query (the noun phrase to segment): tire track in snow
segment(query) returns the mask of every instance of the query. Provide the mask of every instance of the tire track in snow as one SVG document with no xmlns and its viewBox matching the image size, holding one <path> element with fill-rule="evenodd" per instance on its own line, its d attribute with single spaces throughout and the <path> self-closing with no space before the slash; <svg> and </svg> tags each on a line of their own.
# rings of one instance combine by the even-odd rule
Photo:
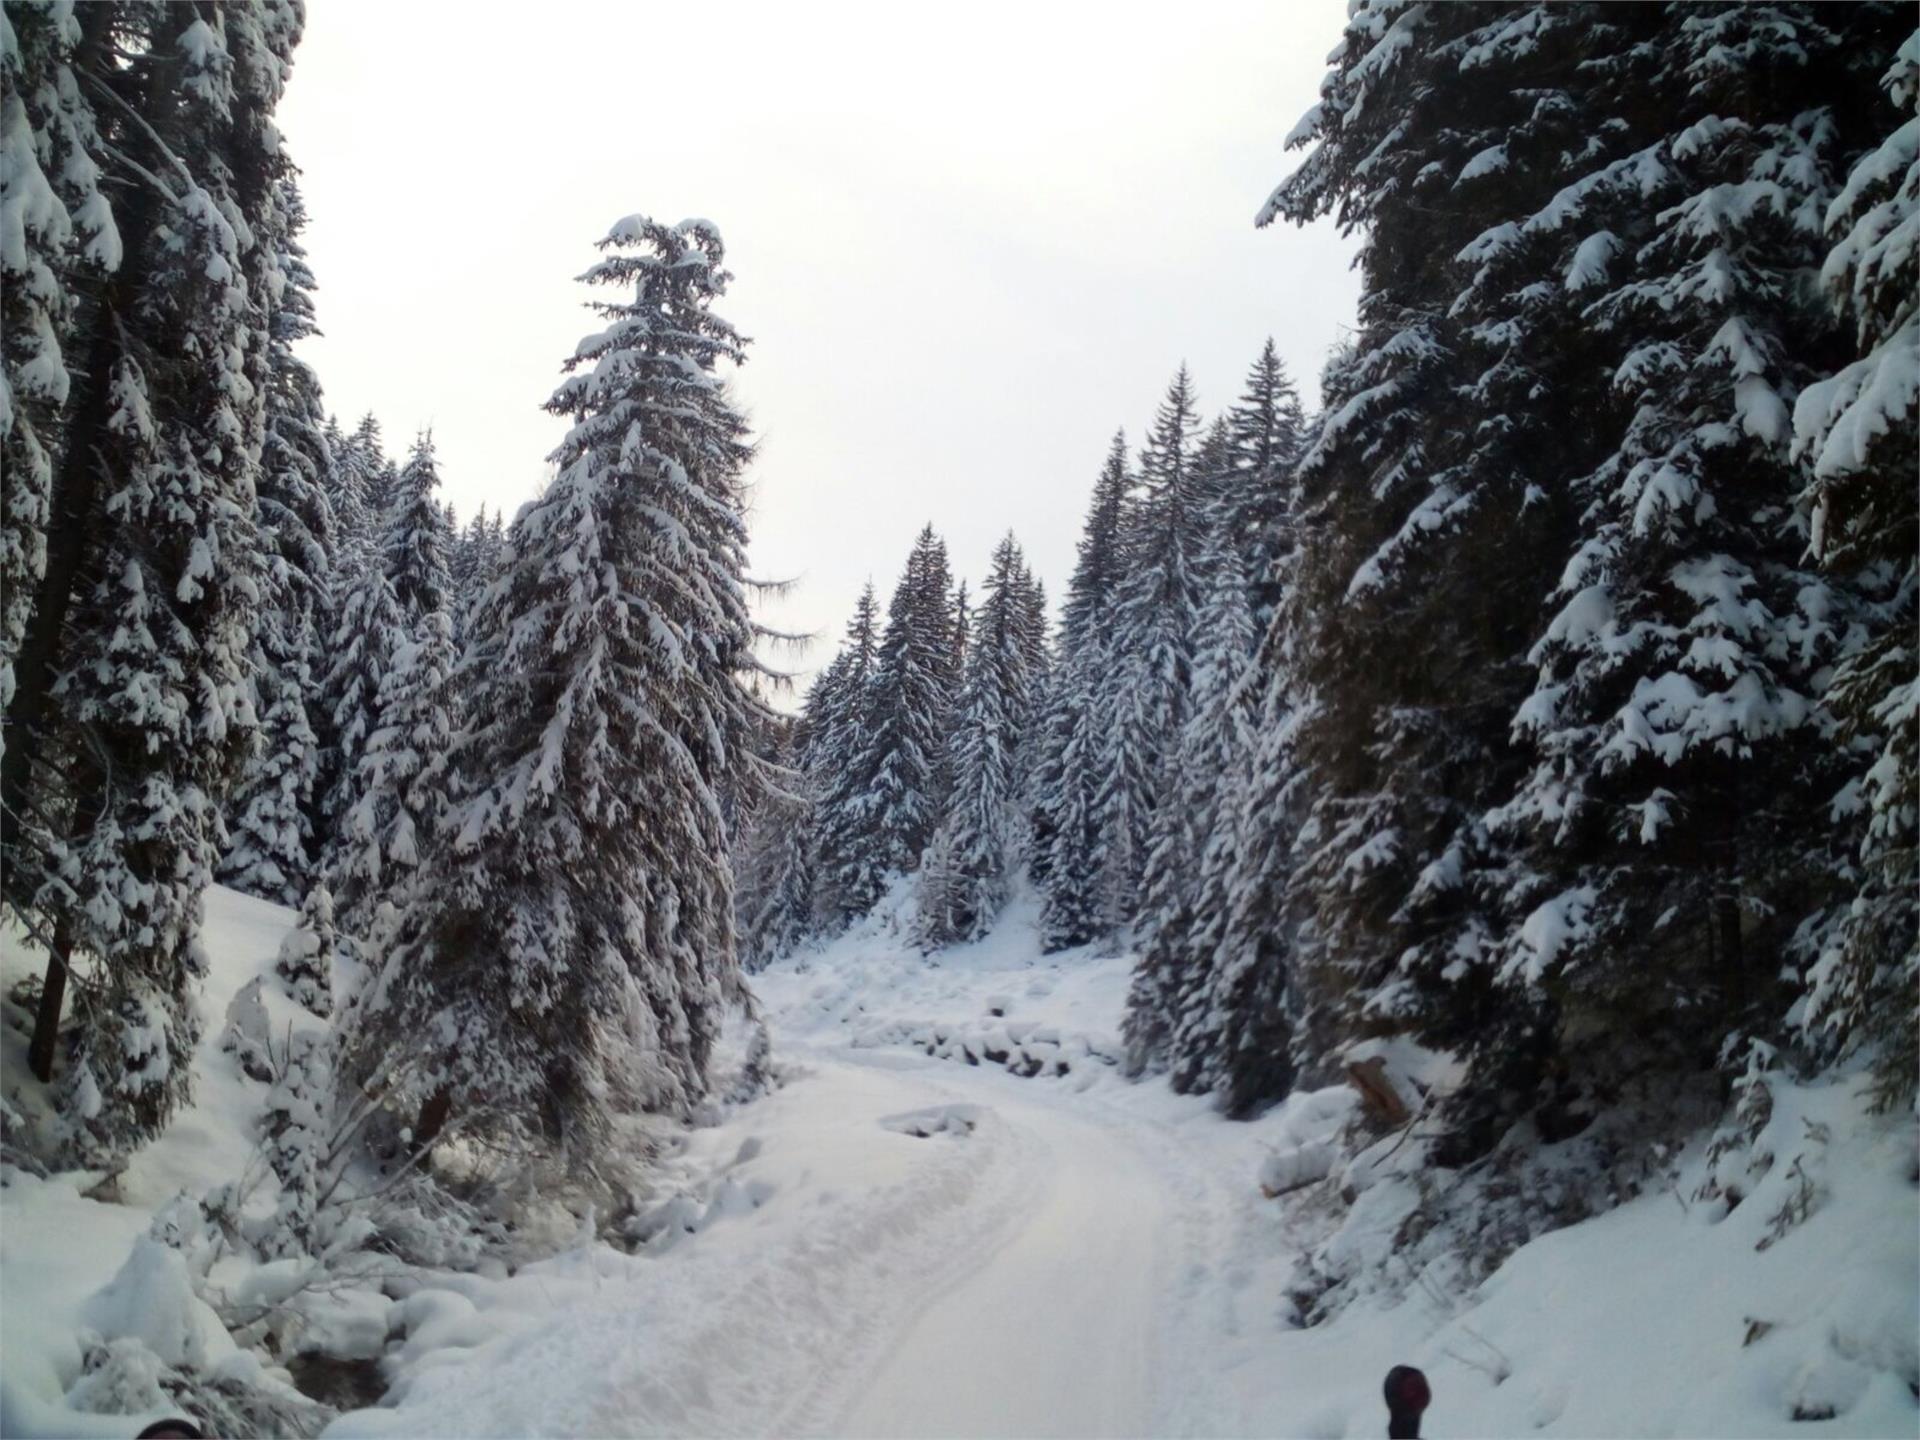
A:
<svg viewBox="0 0 1920 1440">
<path fill-rule="evenodd" d="M 1010 1233 L 907 1330 L 868 1383 L 826 1433 L 856 1436 L 1058 1436 L 1162 1433 L 1172 1427 L 1205 1433 L 1216 1424 L 1192 1355 L 1181 1342 L 1192 1330 L 1184 1322 L 1198 1257 L 1216 1253 L 1223 1222 L 1220 1192 L 1168 1128 L 1089 1095 L 1042 1082 L 1024 1081 L 985 1068 L 964 1072 L 968 1097 L 993 1107 L 1013 1130 L 1029 1135 L 1040 1191 Z"/>
</svg>

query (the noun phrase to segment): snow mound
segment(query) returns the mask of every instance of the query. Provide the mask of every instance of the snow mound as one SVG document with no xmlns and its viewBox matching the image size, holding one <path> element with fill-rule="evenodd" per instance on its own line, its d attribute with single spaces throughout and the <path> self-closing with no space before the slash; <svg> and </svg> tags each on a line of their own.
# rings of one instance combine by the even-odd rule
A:
<svg viewBox="0 0 1920 1440">
<path fill-rule="evenodd" d="M 966 1104 L 950 1104 L 882 1117 L 879 1122 L 882 1129 L 918 1138 L 946 1135 L 964 1137 L 972 1134 L 988 1111 L 982 1106 Z"/>
</svg>

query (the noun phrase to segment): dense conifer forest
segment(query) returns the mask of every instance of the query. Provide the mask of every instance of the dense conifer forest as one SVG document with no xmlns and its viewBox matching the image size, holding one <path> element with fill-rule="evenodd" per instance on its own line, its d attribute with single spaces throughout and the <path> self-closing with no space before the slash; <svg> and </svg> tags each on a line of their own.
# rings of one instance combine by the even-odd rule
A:
<svg viewBox="0 0 1920 1440">
<path fill-rule="evenodd" d="M 326 303 L 304 251 L 300 172 L 273 121 L 305 23 L 300 0 L 7 0 L 0 40 L 3 521 L 0 525 L 0 871 L 10 946 L 32 963 L 9 997 L 8 1174 L 117 1176 L 197 1103 L 215 887 L 287 909 L 287 934 L 262 982 L 300 1021 L 234 1004 L 219 1046 L 257 1084 L 252 1185 L 191 1195 L 154 1225 L 203 1282 L 214 1254 L 349 1273 L 356 1254 L 466 1270 L 508 1246 L 509 1194 L 639 1237 L 666 1124 L 708 1123 L 777 1085 L 779 1047 L 755 987 L 881 935 L 929 971 L 1030 926 L 1038 964 L 1125 964 L 1117 1072 L 1251 1123 L 1347 1085 L 1420 1136 L 1422 1206 L 1396 1221 L 1394 1265 L 1454 1264 L 1475 1284 L 1531 1239 L 1620 1206 L 1668 1174 L 1645 1155 L 1709 1135 L 1711 1175 L 1684 1201 L 1733 1208 L 1770 1165 L 1786 1087 L 1857 1076 L 1862 1113 L 1910 1115 L 1920 1063 L 1920 504 L 1920 38 L 1910 6 L 1870 3 L 1356 3 L 1256 225 L 1335 223 L 1359 239 L 1360 314 L 1314 378 L 1290 374 L 1271 340 L 1234 376 L 1171 371 L 1158 408 L 1083 437 L 1085 513 L 1072 574 L 1042 579 L 1011 532 L 970 572 L 929 523 L 902 555 L 865 536 L 872 581 L 843 628 L 797 658 L 757 617 L 747 528 L 756 439 L 732 379 L 751 354 L 730 313 L 728 254 L 716 224 L 631 215 L 582 240 L 591 324 L 543 402 L 565 434 L 518 507 L 455 514 L 433 438 L 334 413 L 302 349 Z M 95 1390 L 190 1403 L 235 1433 L 313 1433 L 339 1409 L 175 1353 L 157 1391 L 106 1348 L 85 1362 Z M 1292 1278 L 1296 1323 L 1333 1319 L 1381 1273 L 1323 1247 Z M 280 1342 L 220 1302 L 243 1352 Z"/>
</svg>

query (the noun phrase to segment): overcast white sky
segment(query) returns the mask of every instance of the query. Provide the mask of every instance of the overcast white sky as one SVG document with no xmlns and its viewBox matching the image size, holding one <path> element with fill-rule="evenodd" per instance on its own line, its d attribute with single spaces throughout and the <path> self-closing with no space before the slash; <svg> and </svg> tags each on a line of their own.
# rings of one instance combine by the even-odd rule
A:
<svg viewBox="0 0 1920 1440">
<path fill-rule="evenodd" d="M 1355 310 L 1352 246 L 1329 227 L 1253 229 L 1252 214 L 1299 157 L 1280 144 L 1316 91 L 1345 15 L 1344 0 L 1122 4 L 825 5 L 555 1 L 505 9 L 420 0 L 309 0 L 307 33 L 279 116 L 306 192 L 322 337 L 307 352 L 344 424 L 373 409 L 397 457 L 418 427 L 433 427 L 447 490 L 464 518 L 480 503 L 512 510 L 538 488 L 561 425 L 539 409 L 588 321 L 575 280 L 611 221 L 631 212 L 718 222 L 737 278 L 723 311 L 754 342 L 738 383 L 762 442 L 755 475 L 753 562 L 759 575 L 801 582 L 766 618 L 823 637 L 796 669 L 823 663 L 868 575 L 886 596 L 916 530 L 929 519 L 947 539 L 959 572 L 977 578 L 997 537 L 1012 527 L 1055 598 L 1064 584 L 1090 485 L 1116 425 L 1138 438 L 1176 365 L 1187 360 L 1209 413 L 1231 401 L 1265 336 L 1272 334 L 1311 405 L 1322 357 Z"/>
</svg>

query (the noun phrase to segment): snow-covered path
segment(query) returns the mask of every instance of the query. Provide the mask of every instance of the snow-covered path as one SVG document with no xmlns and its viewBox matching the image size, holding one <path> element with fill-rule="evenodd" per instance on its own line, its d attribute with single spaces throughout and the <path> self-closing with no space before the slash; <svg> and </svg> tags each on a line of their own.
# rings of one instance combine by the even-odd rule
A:
<svg viewBox="0 0 1920 1440">
<path fill-rule="evenodd" d="M 899 1052 L 797 1049 L 800 1074 L 780 1093 L 741 1113 L 743 1126 L 701 1133 L 710 1165 L 700 1232 L 664 1253 L 627 1257 L 601 1246 L 530 1267 L 512 1281 L 414 1297 L 396 1406 L 344 1416 L 330 1434 L 563 1435 L 600 1434 L 946 1436 L 1135 1435 L 1164 1432 L 1171 1417 L 1161 1386 L 1184 1306 L 1178 1278 L 1191 1273 L 1201 1241 L 1192 1181 L 1164 1133 L 1127 1124 L 1094 1093 Z"/>
<path fill-rule="evenodd" d="M 1030 1141 L 1025 1160 L 1044 1189 L 1033 1205 L 1013 1217 L 1011 1233 L 973 1271 L 915 1321 L 834 1431 L 857 1436 L 1105 1436 L 1152 1433 L 1158 1389 L 1156 1327 L 1171 1307 L 1161 1302 L 1169 1271 L 1170 1187 L 1116 1131 L 1092 1122 L 1058 1086 L 1025 1086 L 998 1071 L 964 1071 L 981 1097 Z"/>
</svg>

